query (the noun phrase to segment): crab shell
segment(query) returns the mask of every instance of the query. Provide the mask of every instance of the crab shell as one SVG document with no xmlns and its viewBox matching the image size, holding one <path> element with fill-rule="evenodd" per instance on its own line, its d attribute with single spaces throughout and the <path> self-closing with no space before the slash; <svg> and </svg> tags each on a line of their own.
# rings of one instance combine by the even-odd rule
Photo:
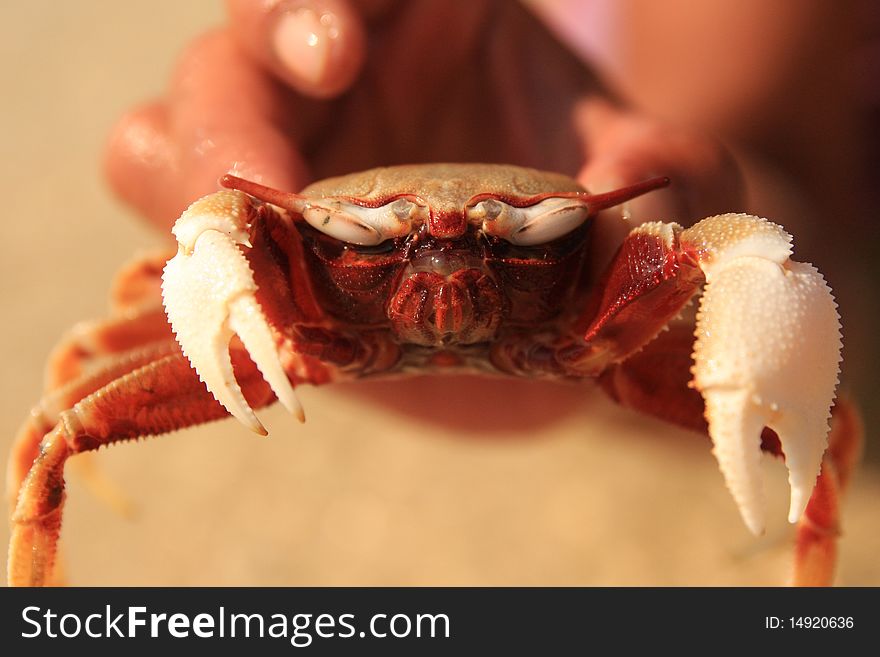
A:
<svg viewBox="0 0 880 657">
<path fill-rule="evenodd" d="M 430 208 L 430 215 L 427 219 L 429 233 L 437 239 L 454 239 L 462 236 L 466 229 L 466 219 L 461 210 L 475 199 L 488 195 L 505 199 L 529 199 L 543 195 L 563 192 L 586 193 L 585 189 L 574 180 L 564 175 L 508 165 L 471 164 L 465 165 L 443 163 L 426 165 L 414 165 L 373 169 L 364 172 L 329 178 L 309 185 L 300 194 L 307 199 L 319 199 L 337 197 L 356 199 L 365 204 L 383 204 L 391 196 L 416 198 Z"/>
<path fill-rule="evenodd" d="M 301 215 L 315 230 L 301 230 L 317 302 L 346 326 L 370 324 L 380 330 L 389 325 L 397 343 L 445 349 L 445 357 L 463 359 L 455 355 L 457 346 L 492 343 L 509 325 L 529 325 L 537 330 L 560 314 L 583 256 L 576 245 L 546 253 L 540 262 L 509 257 L 507 245 L 547 241 L 547 228 L 569 232 L 561 220 L 575 227 L 584 223 L 588 213 L 580 198 L 543 198 L 544 194 L 566 192 L 585 195 L 585 190 L 565 176 L 483 164 L 465 168 L 449 164 L 376 170 L 317 183 L 302 192 L 307 204 Z M 322 232 L 360 246 L 341 259 L 322 255 Z M 374 230 L 364 235 L 363 224 L 346 224 L 323 208 L 341 198 L 353 200 L 344 204 L 349 214 L 373 223 Z M 515 206 L 531 199 L 526 209 Z M 545 281 L 541 290 L 535 286 L 538 280 Z M 415 367 L 428 370 L 426 362 Z"/>
</svg>

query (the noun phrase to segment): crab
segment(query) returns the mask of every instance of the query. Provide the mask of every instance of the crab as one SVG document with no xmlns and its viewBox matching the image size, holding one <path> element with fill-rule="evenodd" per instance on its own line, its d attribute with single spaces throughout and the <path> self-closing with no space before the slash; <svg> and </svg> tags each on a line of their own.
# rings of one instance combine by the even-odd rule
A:
<svg viewBox="0 0 880 657">
<path fill-rule="evenodd" d="M 591 224 L 598 212 L 668 184 L 664 177 L 593 195 L 568 176 L 505 165 L 435 164 L 381 168 L 320 181 L 294 194 L 228 175 L 221 179 L 222 190 L 195 201 L 173 225 L 177 254 L 137 261 L 123 271 L 116 289 L 117 313 L 110 319 L 84 324 L 63 340 L 50 358 L 48 392 L 28 418 L 13 447 L 8 476 L 12 531 L 8 573 L 10 585 L 43 585 L 51 581 L 65 497 L 63 470 L 70 456 L 124 440 L 163 433 L 232 415 L 255 433 L 267 433 L 254 411 L 277 400 L 299 420 L 305 419 L 295 387 L 372 377 L 397 377 L 425 373 L 471 373 L 577 381 L 592 378 L 618 402 L 658 418 L 709 434 L 722 473 L 748 529 L 759 535 L 765 526 L 760 467 L 762 450 L 786 459 L 791 490 L 789 521 L 797 524 L 794 584 L 829 584 L 834 574 L 839 497 L 859 452 L 858 422 L 850 405 L 836 398 L 842 336 L 835 301 L 821 274 L 811 265 L 792 261 L 792 239 L 778 224 L 745 213 L 711 216 L 686 229 L 674 223 L 645 223 L 630 231 L 601 277 L 591 275 Z M 676 319 L 703 289 L 695 326 Z"/>
</svg>

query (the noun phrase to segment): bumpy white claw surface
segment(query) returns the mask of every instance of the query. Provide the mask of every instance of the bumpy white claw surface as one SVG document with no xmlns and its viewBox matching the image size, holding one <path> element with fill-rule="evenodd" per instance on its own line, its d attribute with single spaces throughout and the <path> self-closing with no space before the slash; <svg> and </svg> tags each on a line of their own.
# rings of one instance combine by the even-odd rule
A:
<svg viewBox="0 0 880 657">
<path fill-rule="evenodd" d="M 755 533 L 762 533 L 765 523 L 760 469 L 762 428 L 768 426 L 778 434 L 786 459 L 791 489 L 789 522 L 796 522 L 804 511 L 816 481 L 827 444 L 828 423 L 839 371 L 841 341 L 838 308 L 821 274 L 811 265 L 790 261 L 791 237 L 780 227 L 764 219 L 746 215 L 723 215 L 709 218 L 681 233 L 682 245 L 705 253 L 700 264 L 708 279 L 698 314 L 694 358 L 694 383 L 706 401 L 706 415 L 720 468 L 748 526 Z"/>
<path fill-rule="evenodd" d="M 251 268 L 238 245 L 249 246 L 247 220 L 248 196 L 236 191 L 222 191 L 196 201 L 178 219 L 173 229 L 179 243 L 179 253 L 167 263 L 163 276 L 163 298 L 167 315 L 182 350 L 208 389 L 227 411 L 256 433 L 267 433 L 246 400 L 234 376 L 229 350 L 229 341 L 234 334 L 238 335 L 259 370 L 283 405 L 301 420 L 302 409 L 280 362 L 272 331 L 254 295 L 257 289 Z"/>
</svg>

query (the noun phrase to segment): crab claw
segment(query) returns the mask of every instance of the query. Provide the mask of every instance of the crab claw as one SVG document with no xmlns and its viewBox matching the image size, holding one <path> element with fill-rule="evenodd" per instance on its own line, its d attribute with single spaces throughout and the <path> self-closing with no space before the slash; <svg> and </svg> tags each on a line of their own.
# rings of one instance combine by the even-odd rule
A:
<svg viewBox="0 0 880 657">
<path fill-rule="evenodd" d="M 791 237 L 782 228 L 766 220 L 747 215 L 729 214 L 707 218 L 681 234 L 681 246 L 696 255 L 707 282 L 697 319 L 694 359 L 694 385 L 704 397 L 709 428 L 719 465 L 747 526 L 756 534 L 764 530 L 764 509 L 760 470 L 762 428 L 768 426 L 778 434 L 788 467 L 791 490 L 789 521 L 793 523 L 800 519 L 813 490 L 827 443 L 830 412 L 838 379 L 841 345 L 840 324 L 835 301 L 821 274 L 811 265 L 791 261 Z"/>
<path fill-rule="evenodd" d="M 210 392 L 227 411 L 255 432 L 265 435 L 266 431 L 247 402 L 234 376 L 229 350 L 230 338 L 236 334 L 281 403 L 302 421 L 303 412 L 292 386 L 280 362 L 273 332 L 255 297 L 257 288 L 251 268 L 239 245 L 250 247 L 249 237 L 250 199 L 246 194 L 236 191 L 221 191 L 194 202 L 178 219 L 172 230 L 179 243 L 178 253 L 165 266 L 162 289 L 166 312 L 181 349 Z"/>
</svg>

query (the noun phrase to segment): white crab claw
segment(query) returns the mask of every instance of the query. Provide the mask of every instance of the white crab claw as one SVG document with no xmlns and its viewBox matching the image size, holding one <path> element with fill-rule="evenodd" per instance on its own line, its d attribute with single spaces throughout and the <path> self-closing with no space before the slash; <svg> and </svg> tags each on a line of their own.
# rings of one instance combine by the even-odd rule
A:
<svg viewBox="0 0 880 657">
<path fill-rule="evenodd" d="M 165 267 L 162 286 L 165 309 L 179 344 L 206 387 L 227 411 L 256 433 L 267 433 L 246 400 L 234 376 L 229 350 L 229 340 L 236 333 L 280 402 L 299 419 L 303 418 L 302 408 L 280 362 L 272 331 L 255 297 L 257 287 L 249 264 L 238 245 L 250 246 L 248 239 L 248 196 L 238 191 L 221 191 L 196 201 L 178 219 L 173 229 L 179 243 L 179 252 Z"/>
<path fill-rule="evenodd" d="M 715 456 L 747 526 L 756 534 L 763 532 L 765 521 L 760 465 L 761 430 L 767 425 L 778 434 L 786 460 L 791 490 L 789 521 L 795 523 L 804 511 L 816 481 L 827 444 L 828 421 L 838 379 L 841 344 L 840 326 L 836 303 L 821 274 L 811 265 L 790 261 L 791 237 L 779 226 L 754 216 L 730 214 L 707 218 L 681 234 L 682 245 L 701 253 L 700 265 L 708 279 L 698 315 L 694 356 L 694 386 L 703 394 Z"/>
</svg>

